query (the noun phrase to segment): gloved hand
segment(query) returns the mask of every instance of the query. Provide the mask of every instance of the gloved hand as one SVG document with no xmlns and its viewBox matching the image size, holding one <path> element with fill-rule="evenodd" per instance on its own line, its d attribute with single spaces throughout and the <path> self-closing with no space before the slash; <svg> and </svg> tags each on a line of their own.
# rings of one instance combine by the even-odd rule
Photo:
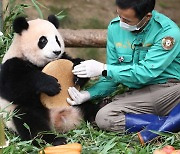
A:
<svg viewBox="0 0 180 154">
<path fill-rule="evenodd" d="M 81 78 L 86 78 L 95 77 L 101 75 L 103 70 L 106 69 L 106 64 L 104 64 L 100 62 L 93 60 L 87 60 L 82 62 L 78 65 L 76 65 L 72 71 L 74 75 L 76 75 Z"/>
<path fill-rule="evenodd" d="M 88 91 L 80 91 L 80 92 L 74 87 L 69 87 L 68 92 L 70 96 L 72 99 L 72 100 L 69 98 L 67 98 L 67 102 L 71 105 L 77 105 L 81 104 L 90 99 L 90 95 Z"/>
</svg>

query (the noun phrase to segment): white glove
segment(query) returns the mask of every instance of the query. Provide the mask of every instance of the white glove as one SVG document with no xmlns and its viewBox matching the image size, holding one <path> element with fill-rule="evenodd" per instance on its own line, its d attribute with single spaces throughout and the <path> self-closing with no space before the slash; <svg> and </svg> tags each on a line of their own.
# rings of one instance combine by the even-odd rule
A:
<svg viewBox="0 0 180 154">
<path fill-rule="evenodd" d="M 77 105 L 81 104 L 90 99 L 90 95 L 88 91 L 80 91 L 80 92 L 74 87 L 69 87 L 68 92 L 70 96 L 72 99 L 72 100 L 69 98 L 67 98 L 67 102 L 71 105 Z"/>
<path fill-rule="evenodd" d="M 104 70 L 106 66 L 107 65 L 100 62 L 93 60 L 87 60 L 82 62 L 78 65 L 76 65 L 72 71 L 74 75 L 76 75 L 81 78 L 94 77 L 101 75 L 103 70 Z"/>
</svg>

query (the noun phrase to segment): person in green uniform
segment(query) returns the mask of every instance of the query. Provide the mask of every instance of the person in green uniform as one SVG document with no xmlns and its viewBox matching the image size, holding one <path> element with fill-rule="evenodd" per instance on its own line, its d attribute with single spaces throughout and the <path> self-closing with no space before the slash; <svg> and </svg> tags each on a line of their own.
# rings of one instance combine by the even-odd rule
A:
<svg viewBox="0 0 180 154">
<path fill-rule="evenodd" d="M 110 131 L 123 132 L 123 131 L 134 132 L 140 131 L 139 136 L 142 143 L 147 142 L 155 137 L 150 130 L 152 125 L 154 126 L 153 130 L 166 131 L 180 131 L 180 113 L 175 111 L 180 111 L 180 29 L 173 21 L 166 16 L 154 10 L 155 4 L 155 0 L 116 0 L 117 10 L 118 17 L 117 17 L 111 21 L 108 27 L 107 40 L 107 59 L 106 64 L 104 64 L 95 60 L 87 60 L 74 67 L 73 73 L 79 77 L 85 78 L 90 77 L 101 76 L 97 83 L 85 91 L 79 91 L 73 87 L 69 87 L 68 91 L 71 98 L 67 98 L 67 102 L 72 105 L 77 105 L 91 99 L 107 96 L 117 89 L 118 84 L 122 84 L 129 87 L 129 91 L 114 97 L 111 103 L 108 104 L 98 111 L 95 120 L 99 128 Z M 176 117 L 177 119 L 176 125 L 167 122 L 169 117 Z M 164 128 L 164 127 L 168 123 L 168 127 Z M 151 138 L 147 138 L 147 136 L 151 136 Z M 154 125 L 158 123 L 160 125 Z"/>
</svg>

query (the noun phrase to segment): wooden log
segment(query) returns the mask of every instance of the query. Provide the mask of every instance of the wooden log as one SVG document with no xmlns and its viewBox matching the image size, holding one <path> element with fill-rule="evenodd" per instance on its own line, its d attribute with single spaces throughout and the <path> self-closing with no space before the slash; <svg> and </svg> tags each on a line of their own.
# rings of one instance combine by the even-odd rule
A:
<svg viewBox="0 0 180 154">
<path fill-rule="evenodd" d="M 106 36 L 107 30 L 101 29 L 80 29 L 76 30 L 66 29 L 59 29 L 59 31 L 63 37 L 65 44 L 66 47 L 79 47 L 88 48 L 86 47 L 95 48 L 105 48 L 106 46 Z"/>
</svg>

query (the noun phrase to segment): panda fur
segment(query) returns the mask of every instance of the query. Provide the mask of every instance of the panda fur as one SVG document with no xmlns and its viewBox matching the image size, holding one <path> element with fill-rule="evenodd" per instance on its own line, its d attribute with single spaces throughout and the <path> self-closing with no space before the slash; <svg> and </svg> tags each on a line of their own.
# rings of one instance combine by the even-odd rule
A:
<svg viewBox="0 0 180 154">
<path fill-rule="evenodd" d="M 61 86 L 58 84 L 57 79 L 42 72 L 43 67 L 50 62 L 57 59 L 67 59 L 72 61 L 75 65 L 79 64 L 82 60 L 78 58 L 74 59 L 67 55 L 64 50 L 65 48 L 63 39 L 58 31 L 59 25 L 58 19 L 54 15 L 50 15 L 47 20 L 37 19 L 28 21 L 23 17 L 19 17 L 13 21 L 13 27 L 15 34 L 11 45 L 9 49 L 6 53 L 2 61 L 0 76 L 0 107 L 5 116 L 17 110 L 17 116 L 13 116 L 11 120 L 6 123 L 6 126 L 19 134 L 22 140 L 30 140 L 38 137 L 49 143 L 54 145 L 65 144 L 67 140 L 63 137 L 58 137 L 54 134 L 50 133 L 41 133 L 43 132 L 55 130 L 61 133 L 63 133 L 75 128 L 80 123 L 83 118 L 87 119 L 94 119 L 96 113 L 99 107 L 85 103 L 77 107 L 75 106 L 71 106 L 64 108 L 47 109 L 42 104 L 40 100 L 40 93 L 45 93 L 51 96 L 58 94 L 61 90 Z M 82 87 L 89 79 L 81 79 L 74 75 L 74 81 Z M 27 124 L 30 130 L 28 130 L 23 124 Z M 38 145 L 35 139 L 33 144 Z"/>
</svg>

